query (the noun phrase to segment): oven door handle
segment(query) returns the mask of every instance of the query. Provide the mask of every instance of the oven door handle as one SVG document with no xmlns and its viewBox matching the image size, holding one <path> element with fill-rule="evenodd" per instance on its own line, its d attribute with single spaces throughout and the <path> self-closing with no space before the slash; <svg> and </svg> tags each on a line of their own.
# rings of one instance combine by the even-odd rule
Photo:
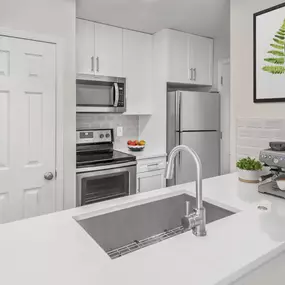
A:
<svg viewBox="0 0 285 285">
<path fill-rule="evenodd" d="M 119 88 L 118 83 L 114 83 L 114 107 L 117 107 L 118 106 L 119 98 Z"/>
<path fill-rule="evenodd" d="M 103 166 L 99 166 L 87 167 L 77 168 L 76 171 L 77 175 L 83 174 L 86 175 L 89 173 L 92 173 L 105 170 L 111 170 L 111 171 L 115 169 L 121 168 L 125 168 L 135 166 L 137 165 L 136 161 L 132 161 L 132 162 L 121 163 L 119 164 L 115 164 Z"/>
<path fill-rule="evenodd" d="M 135 168 L 135 166 L 131 166 L 132 167 L 125 167 L 116 168 L 101 170 L 94 171 L 82 173 L 77 173 L 77 178 L 81 180 L 87 178 L 95 177 L 112 174 L 119 174 L 125 172 L 129 172 L 130 170 L 130 168 L 133 167 Z"/>
</svg>

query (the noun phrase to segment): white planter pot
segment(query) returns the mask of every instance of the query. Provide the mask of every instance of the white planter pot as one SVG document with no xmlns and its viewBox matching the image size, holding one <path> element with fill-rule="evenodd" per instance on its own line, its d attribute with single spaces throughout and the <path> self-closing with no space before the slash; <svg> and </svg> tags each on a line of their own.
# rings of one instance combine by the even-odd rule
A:
<svg viewBox="0 0 285 285">
<path fill-rule="evenodd" d="M 259 179 L 262 174 L 262 172 L 261 170 L 255 171 L 243 170 L 238 168 L 238 170 L 239 180 L 243 182 L 252 183 L 259 183 Z"/>
</svg>

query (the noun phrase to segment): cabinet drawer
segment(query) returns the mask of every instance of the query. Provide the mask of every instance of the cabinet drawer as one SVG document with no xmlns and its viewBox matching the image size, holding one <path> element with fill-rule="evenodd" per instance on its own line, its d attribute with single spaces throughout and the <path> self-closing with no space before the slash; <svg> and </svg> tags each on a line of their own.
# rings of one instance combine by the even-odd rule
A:
<svg viewBox="0 0 285 285">
<path fill-rule="evenodd" d="M 164 157 L 159 157 L 161 158 L 156 158 L 140 160 L 137 163 L 137 173 L 142 173 L 146 172 L 159 170 L 167 168 L 166 167 L 166 158 Z"/>
<path fill-rule="evenodd" d="M 150 191 L 162 188 L 164 188 L 166 183 L 165 182 L 164 174 L 164 170 L 156 170 L 158 171 L 153 171 L 142 173 L 137 175 L 137 193 L 147 192 Z"/>
</svg>

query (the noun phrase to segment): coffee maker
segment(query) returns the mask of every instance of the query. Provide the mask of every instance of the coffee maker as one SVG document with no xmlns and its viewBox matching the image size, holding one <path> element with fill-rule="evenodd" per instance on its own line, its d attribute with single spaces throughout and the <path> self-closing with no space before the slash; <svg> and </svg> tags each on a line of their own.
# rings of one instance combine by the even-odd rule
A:
<svg viewBox="0 0 285 285">
<path fill-rule="evenodd" d="M 281 178 L 285 179 L 285 142 L 271 142 L 269 149 L 262 150 L 260 153 L 259 159 L 263 164 L 269 168 L 269 173 L 261 177 L 261 182 L 258 187 L 258 192 L 271 195 L 285 199 L 285 191 L 280 190 L 277 184 L 277 180 L 281 179 Z"/>
</svg>

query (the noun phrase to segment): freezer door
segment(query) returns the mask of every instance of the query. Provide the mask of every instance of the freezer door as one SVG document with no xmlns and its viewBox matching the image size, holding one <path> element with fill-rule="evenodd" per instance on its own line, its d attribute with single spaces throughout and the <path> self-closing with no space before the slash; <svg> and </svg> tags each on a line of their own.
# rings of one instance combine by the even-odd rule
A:
<svg viewBox="0 0 285 285">
<path fill-rule="evenodd" d="M 220 132 L 184 132 L 180 134 L 181 144 L 185 145 L 191 148 L 196 151 L 200 158 L 202 163 L 203 179 L 220 175 Z M 189 154 L 185 152 L 181 152 L 176 164 L 176 184 L 180 184 L 185 183 L 196 180 L 196 168 L 194 160 Z"/>
<path fill-rule="evenodd" d="M 180 127 L 176 131 L 203 130 L 220 130 L 220 95 L 217 93 L 193 92 L 187 92 L 177 91 L 178 101 L 180 113 Z"/>
</svg>

